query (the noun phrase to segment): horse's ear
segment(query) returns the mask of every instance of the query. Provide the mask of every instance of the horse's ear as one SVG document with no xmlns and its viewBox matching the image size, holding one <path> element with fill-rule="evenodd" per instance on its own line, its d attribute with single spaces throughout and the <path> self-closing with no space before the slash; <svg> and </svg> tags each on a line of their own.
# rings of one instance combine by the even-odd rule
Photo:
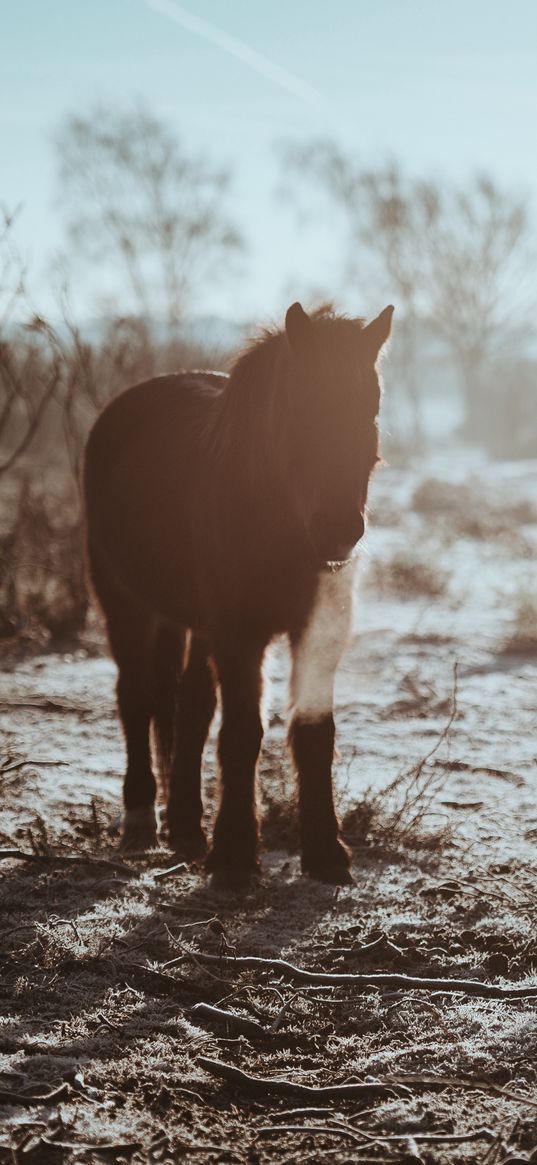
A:
<svg viewBox="0 0 537 1165">
<path fill-rule="evenodd" d="M 297 353 L 303 351 L 307 346 L 310 339 L 312 328 L 312 322 L 310 318 L 304 310 L 299 302 L 297 302 L 290 306 L 286 314 L 285 323 L 285 329 L 291 348 Z"/>
<path fill-rule="evenodd" d="M 394 306 L 389 304 L 376 318 L 363 328 L 361 335 L 366 343 L 370 355 L 375 363 L 380 351 L 390 336 Z"/>
</svg>

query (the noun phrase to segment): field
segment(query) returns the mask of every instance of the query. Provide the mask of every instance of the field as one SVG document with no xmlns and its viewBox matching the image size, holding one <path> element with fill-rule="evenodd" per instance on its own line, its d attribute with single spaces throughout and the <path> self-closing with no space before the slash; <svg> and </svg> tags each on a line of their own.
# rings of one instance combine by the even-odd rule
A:
<svg viewBox="0 0 537 1165">
<path fill-rule="evenodd" d="M 0 677 L 2 824 L 1 897 L 0 1162 L 130 1161 L 135 1162 L 326 1162 L 487 1163 L 537 1160 L 537 825 L 536 764 L 537 599 L 534 584 L 537 535 L 537 464 L 488 463 L 469 453 L 445 453 L 417 465 L 383 468 L 373 484 L 370 529 L 361 555 L 354 636 L 341 669 L 337 690 L 338 798 L 346 838 L 354 852 L 354 886 L 337 891 L 299 877 L 292 786 L 285 749 L 286 655 L 277 643 L 267 663 L 266 733 L 259 785 L 264 847 L 262 880 L 242 897 L 213 891 L 202 870 L 173 867 L 173 854 L 163 847 L 139 858 L 118 852 L 117 834 L 123 750 L 114 707 L 114 674 L 96 621 L 73 653 L 6 656 Z M 206 807 L 209 827 L 216 796 L 214 726 L 206 758 Z"/>
</svg>

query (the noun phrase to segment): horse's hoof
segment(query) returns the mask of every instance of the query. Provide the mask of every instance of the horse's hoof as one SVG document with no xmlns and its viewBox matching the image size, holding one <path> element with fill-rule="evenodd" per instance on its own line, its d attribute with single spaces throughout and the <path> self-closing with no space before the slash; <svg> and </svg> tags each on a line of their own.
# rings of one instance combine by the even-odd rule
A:
<svg viewBox="0 0 537 1165">
<path fill-rule="evenodd" d="M 121 849 L 130 852 L 141 852 L 156 847 L 158 843 L 157 836 L 157 822 L 154 806 L 149 806 L 135 809 L 125 810 L 122 824 Z"/>
<path fill-rule="evenodd" d="M 170 831 L 169 840 L 170 846 L 178 858 L 188 863 L 194 863 L 204 859 L 207 853 L 207 843 L 205 835 L 201 830 L 197 834 L 191 833 L 187 835 Z"/>
<path fill-rule="evenodd" d="M 307 865 L 302 872 L 313 879 L 326 884 L 343 886 L 354 885 L 355 882 L 348 866 L 338 861 Z"/>
<path fill-rule="evenodd" d="M 302 855 L 302 872 L 315 880 L 332 885 L 354 885 L 354 880 L 350 872 L 351 858 L 350 850 L 339 840 L 337 839 L 329 844 L 308 847 Z"/>
<path fill-rule="evenodd" d="M 260 873 L 258 868 L 222 868 L 211 870 L 211 885 L 213 889 L 234 892 L 243 892 L 251 888 L 259 879 Z"/>
</svg>

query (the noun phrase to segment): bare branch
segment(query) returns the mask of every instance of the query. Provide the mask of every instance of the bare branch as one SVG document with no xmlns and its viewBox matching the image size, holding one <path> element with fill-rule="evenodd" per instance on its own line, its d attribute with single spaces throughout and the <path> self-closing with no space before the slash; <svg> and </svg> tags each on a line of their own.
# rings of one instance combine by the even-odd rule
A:
<svg viewBox="0 0 537 1165">
<path fill-rule="evenodd" d="M 467 979 L 433 978 L 414 976 L 397 973 L 369 973 L 365 974 L 313 972 L 297 967 L 284 960 L 234 956 L 229 957 L 194 952 L 179 957 L 167 964 L 178 963 L 189 957 L 200 964 L 210 966 L 217 965 L 222 969 L 234 970 L 238 973 L 245 970 L 256 971 L 271 971 L 279 975 L 302 982 L 328 986 L 353 985 L 359 990 L 382 987 L 403 988 L 410 990 L 428 990 L 461 993 L 483 998 L 490 998 L 508 1001 L 523 998 L 537 998 L 537 986 L 522 986 L 506 987 Z"/>
<path fill-rule="evenodd" d="M 239 1085 L 249 1091 L 264 1094 L 272 1092 L 282 1095 L 294 1094 L 311 1100 L 342 1099 L 356 1099 L 372 1096 L 392 1097 L 397 1094 L 410 1095 L 410 1090 L 398 1083 L 388 1084 L 373 1082 L 354 1083 L 326 1086 L 314 1086 L 306 1085 L 294 1080 L 264 1078 L 251 1075 L 232 1065 L 200 1056 L 198 1061 L 201 1067 L 213 1075 L 221 1077 Z"/>
<path fill-rule="evenodd" d="M 171 327 L 177 324 L 183 312 L 187 295 L 209 272 L 212 280 L 223 259 L 228 259 L 241 245 L 239 233 L 224 211 L 224 192 L 227 176 L 209 166 L 203 159 L 186 154 L 167 124 L 142 106 L 122 111 L 100 105 L 84 116 L 69 117 L 58 135 L 61 190 L 68 214 L 68 232 L 81 253 L 93 261 L 103 255 L 116 257 L 127 281 L 135 310 L 144 316 L 163 317 Z"/>
<path fill-rule="evenodd" d="M 59 360 L 55 359 L 47 372 L 47 382 L 36 404 L 33 408 L 24 432 L 11 452 L 0 466 L 0 476 L 9 471 L 24 454 L 29 447 L 39 429 L 40 423 L 49 404 L 55 395 L 61 380 L 61 366 Z M 28 397 L 24 389 L 23 385 L 14 368 L 9 350 L 5 344 L 0 353 L 0 375 L 5 374 L 10 384 L 11 394 L 0 422 L 0 434 L 3 425 L 7 424 L 13 407 L 17 399 L 28 404 Z"/>
</svg>

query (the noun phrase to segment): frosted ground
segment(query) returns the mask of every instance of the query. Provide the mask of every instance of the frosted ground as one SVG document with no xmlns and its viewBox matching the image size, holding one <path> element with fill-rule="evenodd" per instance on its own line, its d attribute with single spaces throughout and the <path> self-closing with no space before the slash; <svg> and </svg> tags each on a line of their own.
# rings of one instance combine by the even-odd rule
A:
<svg viewBox="0 0 537 1165">
<path fill-rule="evenodd" d="M 192 962 L 185 952 L 280 958 L 315 971 L 384 973 L 469 980 L 504 987 L 537 987 L 537 599 L 534 573 L 537 536 L 537 463 L 486 462 L 476 453 L 446 449 L 413 465 L 394 464 L 377 473 L 371 495 L 371 522 L 359 564 L 354 632 L 337 683 L 337 786 L 346 837 L 354 849 L 354 887 L 337 892 L 300 878 L 291 805 L 292 787 L 284 745 L 287 661 L 284 645 L 276 644 L 267 662 L 266 737 L 259 782 L 265 846 L 262 882 L 243 898 L 213 894 L 201 869 L 158 877 L 174 860 L 164 847 L 141 859 L 122 859 L 113 830 L 120 799 L 123 749 L 114 709 L 114 668 L 104 654 L 97 625 L 80 652 L 28 658 L 0 674 L 4 807 L 1 844 L 28 856 L 2 860 L 2 1013 L 0 1037 L 0 1162 L 27 1137 L 31 1161 L 123 1157 L 135 1160 L 487 1162 L 528 1159 L 537 1146 L 537 1034 L 535 998 L 481 998 L 478 993 L 381 986 L 303 987 L 268 967 L 253 972 L 223 958 L 215 965 Z M 393 1095 L 306 1101 L 270 1091 L 274 1079 L 316 1086 L 391 1081 Z M 264 1079 L 259 1087 L 214 1076 L 201 1059 L 218 1061 Z M 215 806 L 214 734 L 207 751 L 205 787 L 208 825 Z M 199 1015 L 200 1001 L 229 1011 L 224 1026 Z M 254 1019 L 264 1030 L 256 1037 L 234 1029 L 237 1017 Z M 37 1102 L 36 1094 L 59 1089 L 59 1099 Z"/>
</svg>

